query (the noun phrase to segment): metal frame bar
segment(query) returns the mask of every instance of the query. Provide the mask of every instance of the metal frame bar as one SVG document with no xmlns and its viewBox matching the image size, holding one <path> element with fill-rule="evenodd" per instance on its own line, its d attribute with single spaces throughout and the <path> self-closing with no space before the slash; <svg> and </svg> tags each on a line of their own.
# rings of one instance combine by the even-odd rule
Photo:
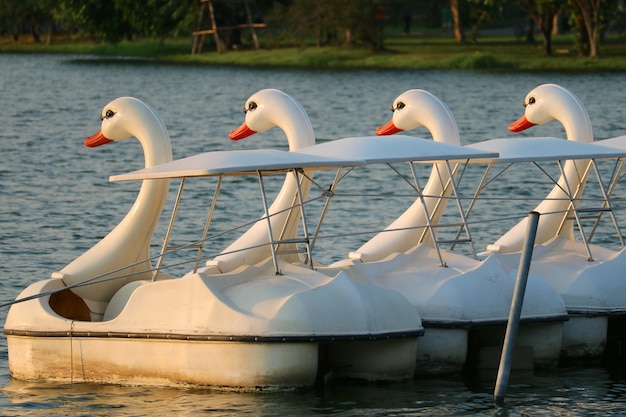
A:
<svg viewBox="0 0 626 417">
<path fill-rule="evenodd" d="M 167 251 L 173 227 L 178 210 L 182 195 L 186 179 L 187 178 L 183 177 L 180 184 L 172 213 L 166 234 L 164 240 L 160 254 L 158 258 L 157 264 L 153 272 L 152 281 L 155 281 L 157 276 L 158 272 L 162 266 L 165 254 L 167 253 Z"/>
<path fill-rule="evenodd" d="M 218 181 L 207 217 L 207 218 L 198 250 L 195 263 L 194 265 L 193 272 L 196 273 L 200 262 L 204 246 L 206 241 L 206 237 L 208 233 L 214 212 L 216 206 L 218 195 L 221 189 L 222 179 L 223 181 L 223 175 L 218 176 Z"/>
</svg>

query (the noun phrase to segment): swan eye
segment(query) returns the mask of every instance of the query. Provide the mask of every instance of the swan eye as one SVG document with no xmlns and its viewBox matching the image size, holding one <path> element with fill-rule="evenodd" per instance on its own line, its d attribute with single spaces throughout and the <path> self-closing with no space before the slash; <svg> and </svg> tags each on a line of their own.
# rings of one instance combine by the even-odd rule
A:
<svg viewBox="0 0 626 417">
<path fill-rule="evenodd" d="M 248 111 L 252 111 L 256 109 L 257 107 L 257 106 L 256 102 L 253 101 L 249 103 L 247 108 L 244 107 L 244 113 L 247 113 Z"/>
<path fill-rule="evenodd" d="M 110 109 L 105 112 L 104 116 L 101 116 L 100 119 L 102 120 L 111 118 L 116 114 L 112 109 L 111 111 Z"/>
<path fill-rule="evenodd" d="M 537 100 L 533 97 L 530 97 L 528 101 L 528 103 L 524 103 L 524 107 L 528 106 L 526 105 L 531 105 L 535 103 L 536 101 Z"/>
<path fill-rule="evenodd" d="M 392 105 L 391 109 L 393 113 L 394 112 L 397 110 L 400 110 L 404 108 L 405 107 L 405 103 L 401 102 L 398 102 L 394 108 Z"/>
</svg>

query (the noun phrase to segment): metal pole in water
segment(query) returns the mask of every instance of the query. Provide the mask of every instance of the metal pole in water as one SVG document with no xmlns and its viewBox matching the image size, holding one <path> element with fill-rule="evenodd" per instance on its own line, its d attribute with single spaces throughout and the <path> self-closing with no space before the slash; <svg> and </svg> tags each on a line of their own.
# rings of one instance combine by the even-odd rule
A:
<svg viewBox="0 0 626 417">
<path fill-rule="evenodd" d="M 527 233 L 522 251 L 510 310 L 498 372 L 494 394 L 495 403 L 499 406 L 503 405 L 508 383 L 512 361 L 512 356 L 518 330 L 520 317 L 522 308 L 535 240 L 539 218 L 539 213 L 533 211 L 529 213 L 529 219 Z"/>
</svg>

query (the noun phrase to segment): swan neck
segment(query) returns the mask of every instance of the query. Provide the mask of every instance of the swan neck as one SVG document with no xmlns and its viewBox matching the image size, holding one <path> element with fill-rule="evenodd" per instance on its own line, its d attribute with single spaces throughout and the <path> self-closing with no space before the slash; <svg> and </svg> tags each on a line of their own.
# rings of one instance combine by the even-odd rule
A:
<svg viewBox="0 0 626 417">
<path fill-rule="evenodd" d="M 571 94 L 571 98 L 563 101 L 563 106 L 555 107 L 555 117 L 564 127 L 567 139 L 573 141 L 590 143 L 593 142 L 593 130 L 587 110 L 579 99 Z"/>
<path fill-rule="evenodd" d="M 434 141 L 457 145 L 461 144 L 459 131 L 455 121 L 449 111 L 445 111 L 439 114 L 439 117 L 433 118 L 425 126 L 430 131 Z"/>
<path fill-rule="evenodd" d="M 298 150 L 306 147 L 315 145 L 315 137 L 312 125 L 308 116 L 300 104 L 294 100 L 295 106 L 291 105 L 279 112 L 275 113 L 278 120 L 275 120 L 276 125 L 282 129 L 286 136 L 288 141 L 290 151 Z"/>
<path fill-rule="evenodd" d="M 147 123 L 141 125 L 135 134 L 135 136 L 141 144 L 144 152 L 145 166 L 147 168 L 173 160 L 171 143 L 168 132 L 162 123 Z"/>
</svg>

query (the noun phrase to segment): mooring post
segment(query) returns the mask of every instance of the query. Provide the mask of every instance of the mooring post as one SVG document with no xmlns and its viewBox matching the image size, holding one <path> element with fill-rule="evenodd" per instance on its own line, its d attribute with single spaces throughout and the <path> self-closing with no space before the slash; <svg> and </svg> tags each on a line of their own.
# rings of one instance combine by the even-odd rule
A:
<svg viewBox="0 0 626 417">
<path fill-rule="evenodd" d="M 527 233 L 521 255 L 519 267 L 512 299 L 505 337 L 498 372 L 494 394 L 495 403 L 499 406 L 503 405 L 508 383 L 512 361 L 512 356 L 515 345 L 526 287 L 532 256 L 539 218 L 539 213 L 534 211 L 529 213 L 529 219 Z"/>
</svg>

